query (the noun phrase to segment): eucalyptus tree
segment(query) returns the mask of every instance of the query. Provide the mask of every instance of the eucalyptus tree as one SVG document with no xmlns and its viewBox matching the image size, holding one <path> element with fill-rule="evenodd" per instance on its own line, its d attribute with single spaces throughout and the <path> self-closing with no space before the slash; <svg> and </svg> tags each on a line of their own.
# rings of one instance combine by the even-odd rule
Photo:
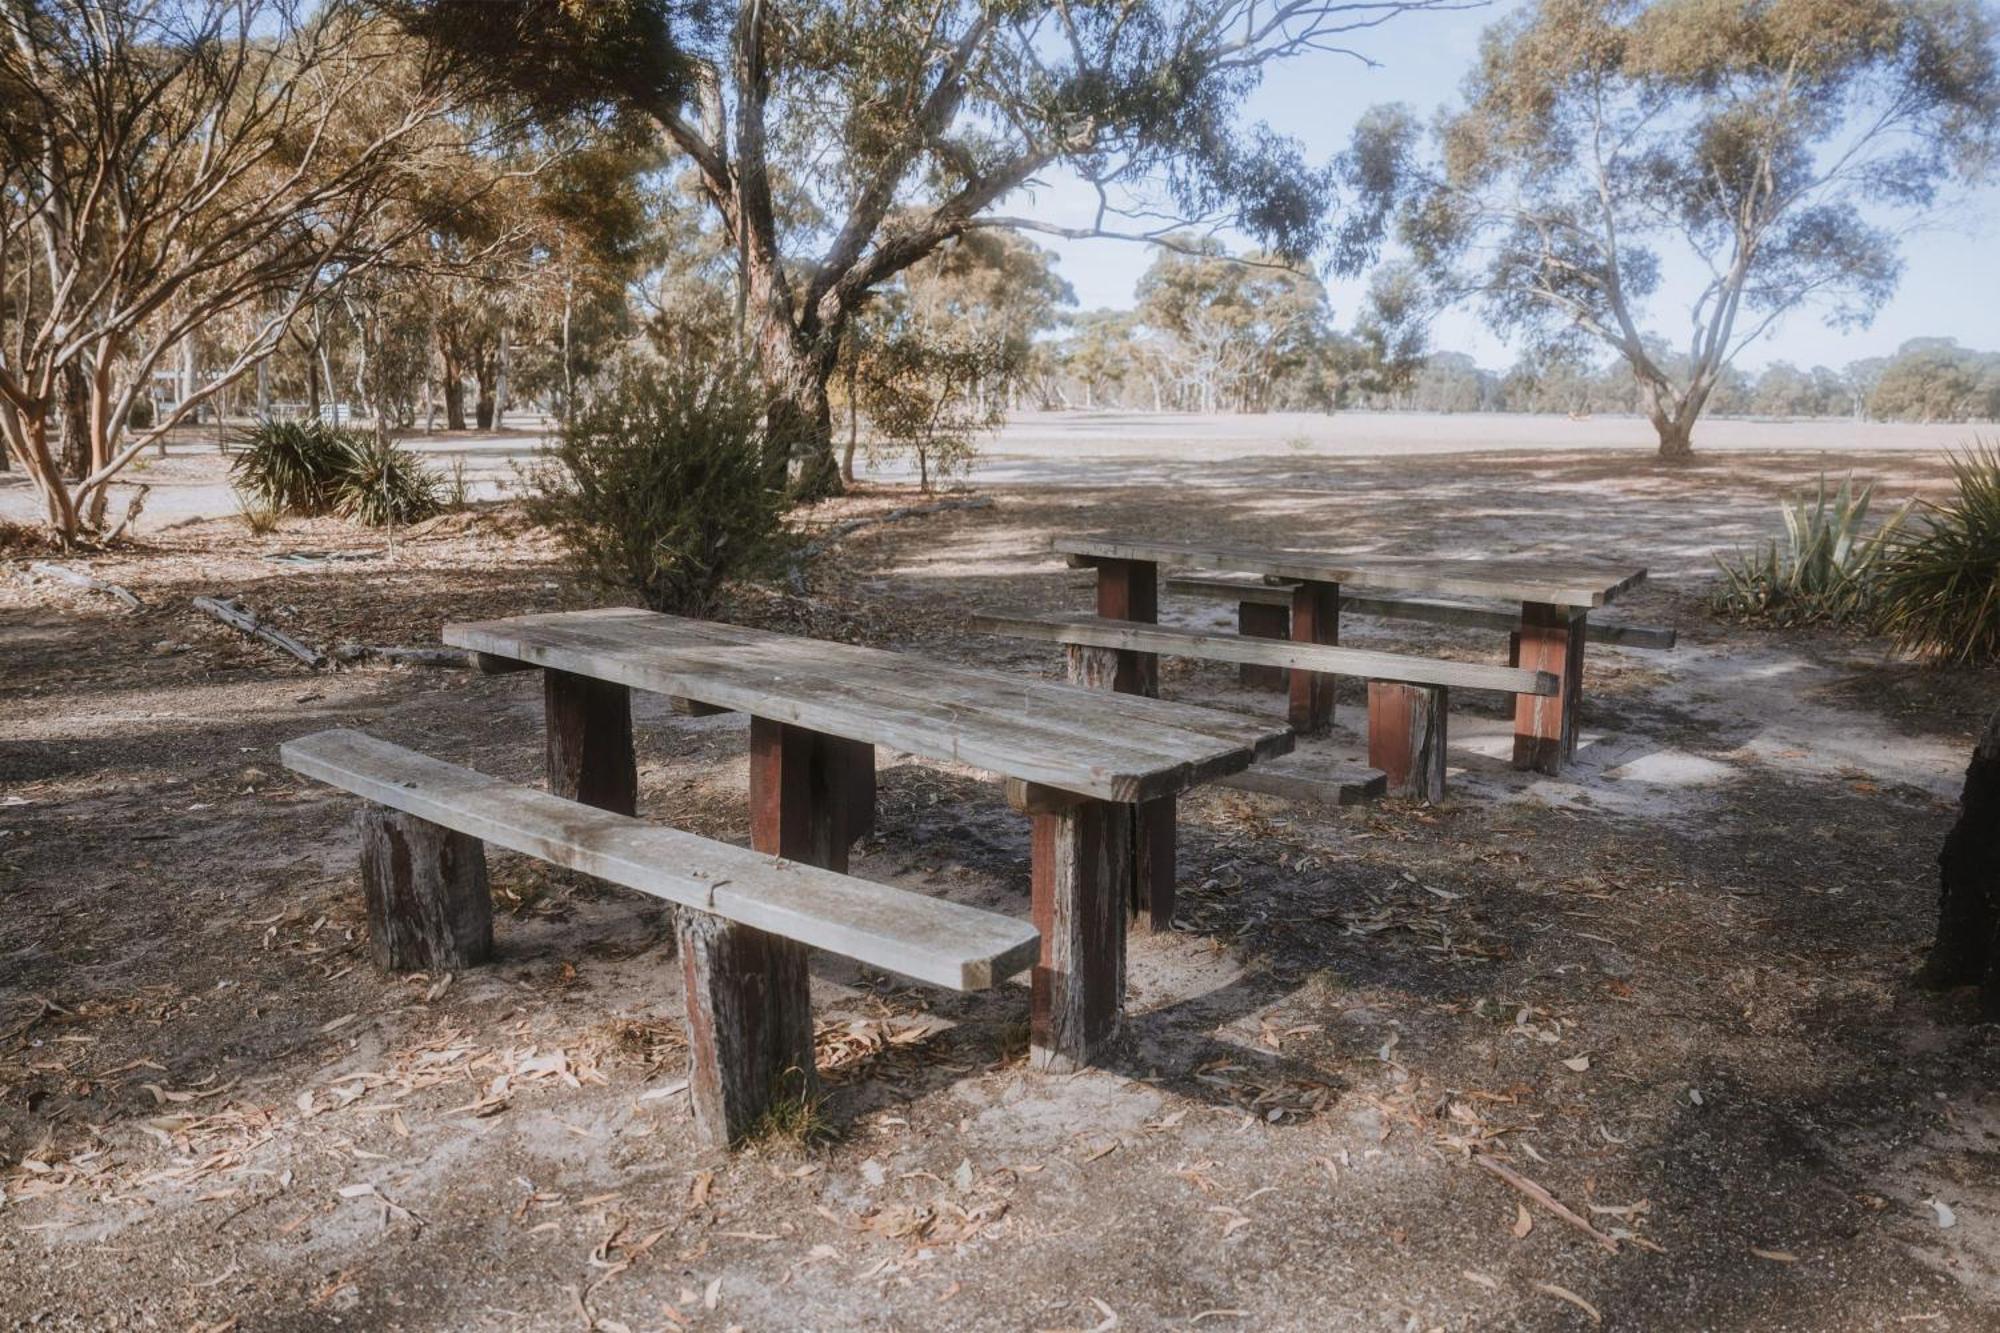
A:
<svg viewBox="0 0 2000 1333">
<path fill-rule="evenodd" d="M 419 196 L 444 207 L 445 192 L 429 170 L 450 104 L 445 84 L 411 56 L 417 48 L 394 29 L 337 2 L 312 7 L 290 0 L 0 0 L 0 438 L 38 488 L 50 528 L 66 541 L 103 526 L 109 484 L 139 453 L 267 358 L 296 319 L 338 283 L 372 267 L 392 243 L 382 219 L 414 214 L 400 205 Z M 216 355 L 203 375 L 186 375 L 172 410 L 144 418 L 155 372 L 199 339 Z M 69 395 L 88 425 L 80 476 L 66 480 L 50 425 Z"/>
<path fill-rule="evenodd" d="M 742 0 L 733 7 L 685 0 L 526 0 L 498 7 L 478 0 L 391 0 L 412 27 L 458 57 L 470 79 L 498 82 L 553 109 L 591 100 L 641 111 L 686 159 L 737 257 L 742 328 L 770 386 L 768 425 L 804 493 L 836 488 L 828 387 L 846 325 L 882 286 L 951 239 L 988 227 L 1163 242 L 1186 226 L 1233 227 L 1285 257 L 1301 258 L 1326 240 L 1336 187 L 1331 171 L 1309 167 L 1295 142 L 1243 121 L 1240 108 L 1274 61 L 1337 49 L 1402 10 L 1451 7 L 1453 0 L 1075 0 L 1058 6 L 1012 0 L 944 0 L 920 6 L 893 0 Z M 1064 168 L 1097 190 L 1098 208 L 1089 224 L 1060 225 L 1029 203 L 1038 179 Z M 786 185 L 811 198 L 810 218 L 780 206 Z"/>
<path fill-rule="evenodd" d="M 1359 127 L 1349 169 L 1373 205 L 1362 212 L 1407 243 L 1438 301 L 1478 299 L 1495 328 L 1519 338 L 1532 356 L 1601 343 L 1628 363 L 1666 459 L 1690 455 L 1692 429 L 1738 353 L 1791 312 L 1812 307 L 1835 326 L 1863 325 L 1893 292 L 1900 274 L 1900 229 L 1951 185 L 1986 174 L 2000 140 L 2000 91 L 1993 10 L 1977 0 L 1538 0 L 1489 30 L 1460 102 L 1439 114 L 1428 153 L 1406 108 L 1378 108 Z M 1695 273 L 1676 366 L 1648 347 L 1648 317 L 1680 271 Z"/>
</svg>

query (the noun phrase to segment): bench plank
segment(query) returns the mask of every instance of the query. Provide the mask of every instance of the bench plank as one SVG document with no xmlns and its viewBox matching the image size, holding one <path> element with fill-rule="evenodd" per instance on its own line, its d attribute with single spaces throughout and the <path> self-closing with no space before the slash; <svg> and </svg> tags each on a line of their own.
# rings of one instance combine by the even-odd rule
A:
<svg viewBox="0 0 2000 1333">
<path fill-rule="evenodd" d="M 1076 618 L 984 613 L 973 616 L 973 627 L 981 632 L 1102 648 L 1126 649 L 1408 683 L 1488 689 L 1518 694 L 1555 695 L 1560 687 L 1559 677 L 1549 672 L 1475 663 L 1463 663 L 1367 650 L 1226 635 L 1084 616 Z"/>
<path fill-rule="evenodd" d="M 336 728 L 285 743 L 280 750 L 285 767 L 373 802 L 480 840 L 912 978 L 959 990 L 983 989 L 1032 966 L 1039 955 L 1039 938 L 1032 925 L 1005 916 L 799 864 L 587 806 L 431 758 L 356 731 Z"/>
<path fill-rule="evenodd" d="M 1519 609 L 1502 609 L 1420 598 L 1376 596 L 1342 591 L 1342 613 L 1509 632 L 1519 627 Z M 1248 579 L 1189 577 L 1172 577 L 1165 581 L 1169 591 L 1237 600 L 1242 607 L 1274 608 L 1291 606 L 1291 587 Z M 1589 628 L 1590 641 L 1637 649 L 1666 650 L 1676 646 L 1677 630 L 1625 624 L 1592 617 Z"/>
<path fill-rule="evenodd" d="M 444 626 L 446 643 L 668 695 L 680 695 L 808 729 L 1118 802 L 1164 797 L 1247 767 L 1257 758 L 1291 750 L 1290 732 L 1238 714 L 1130 695 L 1111 695 L 993 672 L 951 666 L 901 653 L 617 607 Z"/>
<path fill-rule="evenodd" d="M 1170 563 L 1205 569 L 1231 570 L 1315 583 L 1360 584 L 1398 590 L 1588 607 L 1600 607 L 1645 579 L 1645 569 L 1591 561 L 1527 559 L 1461 560 L 1338 554 L 1312 551 L 1128 538 L 1104 534 L 1057 538 L 1052 546 L 1056 553 L 1092 560 L 1125 560 Z"/>
</svg>

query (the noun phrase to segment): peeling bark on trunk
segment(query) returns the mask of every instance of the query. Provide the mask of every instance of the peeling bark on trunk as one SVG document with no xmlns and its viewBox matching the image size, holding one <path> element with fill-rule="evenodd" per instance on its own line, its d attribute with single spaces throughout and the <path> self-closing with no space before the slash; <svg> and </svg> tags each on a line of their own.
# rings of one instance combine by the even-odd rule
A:
<svg viewBox="0 0 2000 1333">
<path fill-rule="evenodd" d="M 1970 761 L 1961 798 L 1959 817 L 1941 849 L 1939 925 L 1934 946 L 1917 980 L 1924 988 L 1941 989 L 1976 983 L 1981 986 L 1981 1013 L 1985 1021 L 2000 1021 L 2000 711 L 1990 718 Z"/>
<path fill-rule="evenodd" d="M 82 365 L 74 361 L 65 364 L 61 372 L 62 407 L 60 473 L 65 482 L 79 482 L 89 473 L 91 460 L 90 417 L 90 384 Z"/>
</svg>

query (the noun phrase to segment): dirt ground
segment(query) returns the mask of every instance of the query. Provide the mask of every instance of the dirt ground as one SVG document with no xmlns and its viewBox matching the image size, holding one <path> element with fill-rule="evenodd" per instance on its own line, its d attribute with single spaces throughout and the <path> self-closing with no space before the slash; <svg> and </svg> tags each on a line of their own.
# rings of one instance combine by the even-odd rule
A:
<svg viewBox="0 0 2000 1333">
<path fill-rule="evenodd" d="M 1591 649 L 1579 763 L 1557 780 L 1512 771 L 1502 699 L 1455 696 L 1450 802 L 1331 811 L 1211 787 L 1183 802 L 1176 929 L 1133 942 L 1126 1036 L 1105 1068 L 1056 1078 L 1026 1068 L 1024 985 L 960 997 L 815 958 L 828 1139 L 721 1156 L 693 1142 L 667 912 L 655 902 L 496 854 L 499 961 L 463 976 L 382 977 L 366 960 L 350 798 L 292 778 L 275 763 L 281 739 L 351 725 L 496 774 L 540 780 L 539 688 L 531 677 L 369 666 L 316 674 L 193 613 L 191 595 L 233 592 L 308 642 L 433 643 L 443 621 L 597 603 L 507 506 L 447 516 L 397 539 L 321 521 L 251 538 L 231 519 L 143 527 L 141 547 L 89 561 L 147 607 L 0 576 L 0 1326 L 40 1329 L 1466 1329 L 1965 1330 L 2000 1327 L 2000 1057 L 1966 995 L 1923 996 L 1908 984 L 1932 926 L 1936 854 L 1995 674 L 1912 669 L 1869 640 L 1723 625 L 1701 607 L 1710 553 L 1775 529 L 1775 499 L 1817 471 L 1812 455 L 1743 453 L 1671 470 L 1605 451 L 1366 459 L 1223 448 L 1133 473 L 1091 457 L 995 468 L 994 505 L 855 532 L 815 569 L 807 597 L 745 590 L 733 619 L 1053 676 L 1051 651 L 967 632 L 974 607 L 1086 607 L 1089 580 L 1044 553 L 1053 533 L 1098 528 L 1439 555 L 1621 555 L 1654 571 L 1617 616 L 1681 631 L 1672 653 Z M 1012 912 L 1027 911 L 1027 830 L 986 775 L 884 752 L 880 820 L 855 873 Z M 747 840 L 745 720 L 682 717 L 639 699 L 642 814 L 724 839 Z M 1492 635 L 1352 621 L 1343 639 L 1496 660 Z M 1166 668 L 1171 698 L 1276 712 L 1221 666 Z M 1935 454 L 1845 454 L 1894 497 L 1940 486 Z M 1358 691 L 1347 685 L 1335 734 L 1302 749 L 1330 761 L 1360 756 Z M 881 486 L 810 514 L 821 524 L 909 502 Z M 1174 619 L 1221 624 L 1230 607 L 1174 601 Z M 212 487 L 193 454 L 164 464 Z"/>
</svg>

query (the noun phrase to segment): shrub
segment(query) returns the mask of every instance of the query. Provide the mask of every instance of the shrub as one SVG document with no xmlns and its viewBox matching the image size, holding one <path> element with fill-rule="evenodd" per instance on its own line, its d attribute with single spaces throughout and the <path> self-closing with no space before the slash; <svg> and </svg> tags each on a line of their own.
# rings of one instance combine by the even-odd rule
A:
<svg viewBox="0 0 2000 1333">
<path fill-rule="evenodd" d="M 652 609 L 697 616 L 712 613 L 724 582 L 767 570 L 788 546 L 782 527 L 781 497 L 765 485 L 762 469 L 761 400 L 750 381 L 689 367 L 625 367 L 580 402 L 565 422 L 549 458 L 529 476 L 530 511 L 555 532 L 576 567 L 607 585 L 637 593 Z"/>
<path fill-rule="evenodd" d="M 282 421 L 262 419 L 239 439 L 240 451 L 231 466 L 233 485 L 250 505 L 306 517 L 326 512 L 333 506 L 336 483 L 354 446 L 345 433 L 317 421 Z"/>
<path fill-rule="evenodd" d="M 437 513 L 441 506 L 439 483 L 432 473 L 406 451 L 364 432 L 340 429 L 320 421 L 275 421 L 266 419 L 244 435 L 231 474 L 243 509 L 309 516 L 331 512 L 375 526 L 413 522 Z"/>
<path fill-rule="evenodd" d="M 349 433 L 345 458 L 335 480 L 333 508 L 340 516 L 374 526 L 406 525 L 430 517 L 442 510 L 441 487 L 437 477 L 411 453 L 384 439 Z"/>
<path fill-rule="evenodd" d="M 1884 560 L 1880 580 L 1880 626 L 1903 649 L 1931 662 L 1972 664 L 2000 661 L 2000 452 L 1977 441 L 1965 455 L 1951 457 L 1957 493 L 1941 503 L 1924 503 L 1921 523 L 1898 535 Z"/>
<path fill-rule="evenodd" d="M 1856 489 L 1851 475 L 1831 497 L 1823 474 L 1815 494 L 1798 496 L 1784 505 L 1785 539 L 1770 541 L 1762 550 L 1716 558 L 1724 581 L 1713 602 L 1723 614 L 1769 619 L 1778 624 L 1840 623 L 1872 614 L 1880 565 L 1910 509 L 1907 504 L 1872 534 L 1863 530 L 1873 491 L 1872 483 Z"/>
</svg>

